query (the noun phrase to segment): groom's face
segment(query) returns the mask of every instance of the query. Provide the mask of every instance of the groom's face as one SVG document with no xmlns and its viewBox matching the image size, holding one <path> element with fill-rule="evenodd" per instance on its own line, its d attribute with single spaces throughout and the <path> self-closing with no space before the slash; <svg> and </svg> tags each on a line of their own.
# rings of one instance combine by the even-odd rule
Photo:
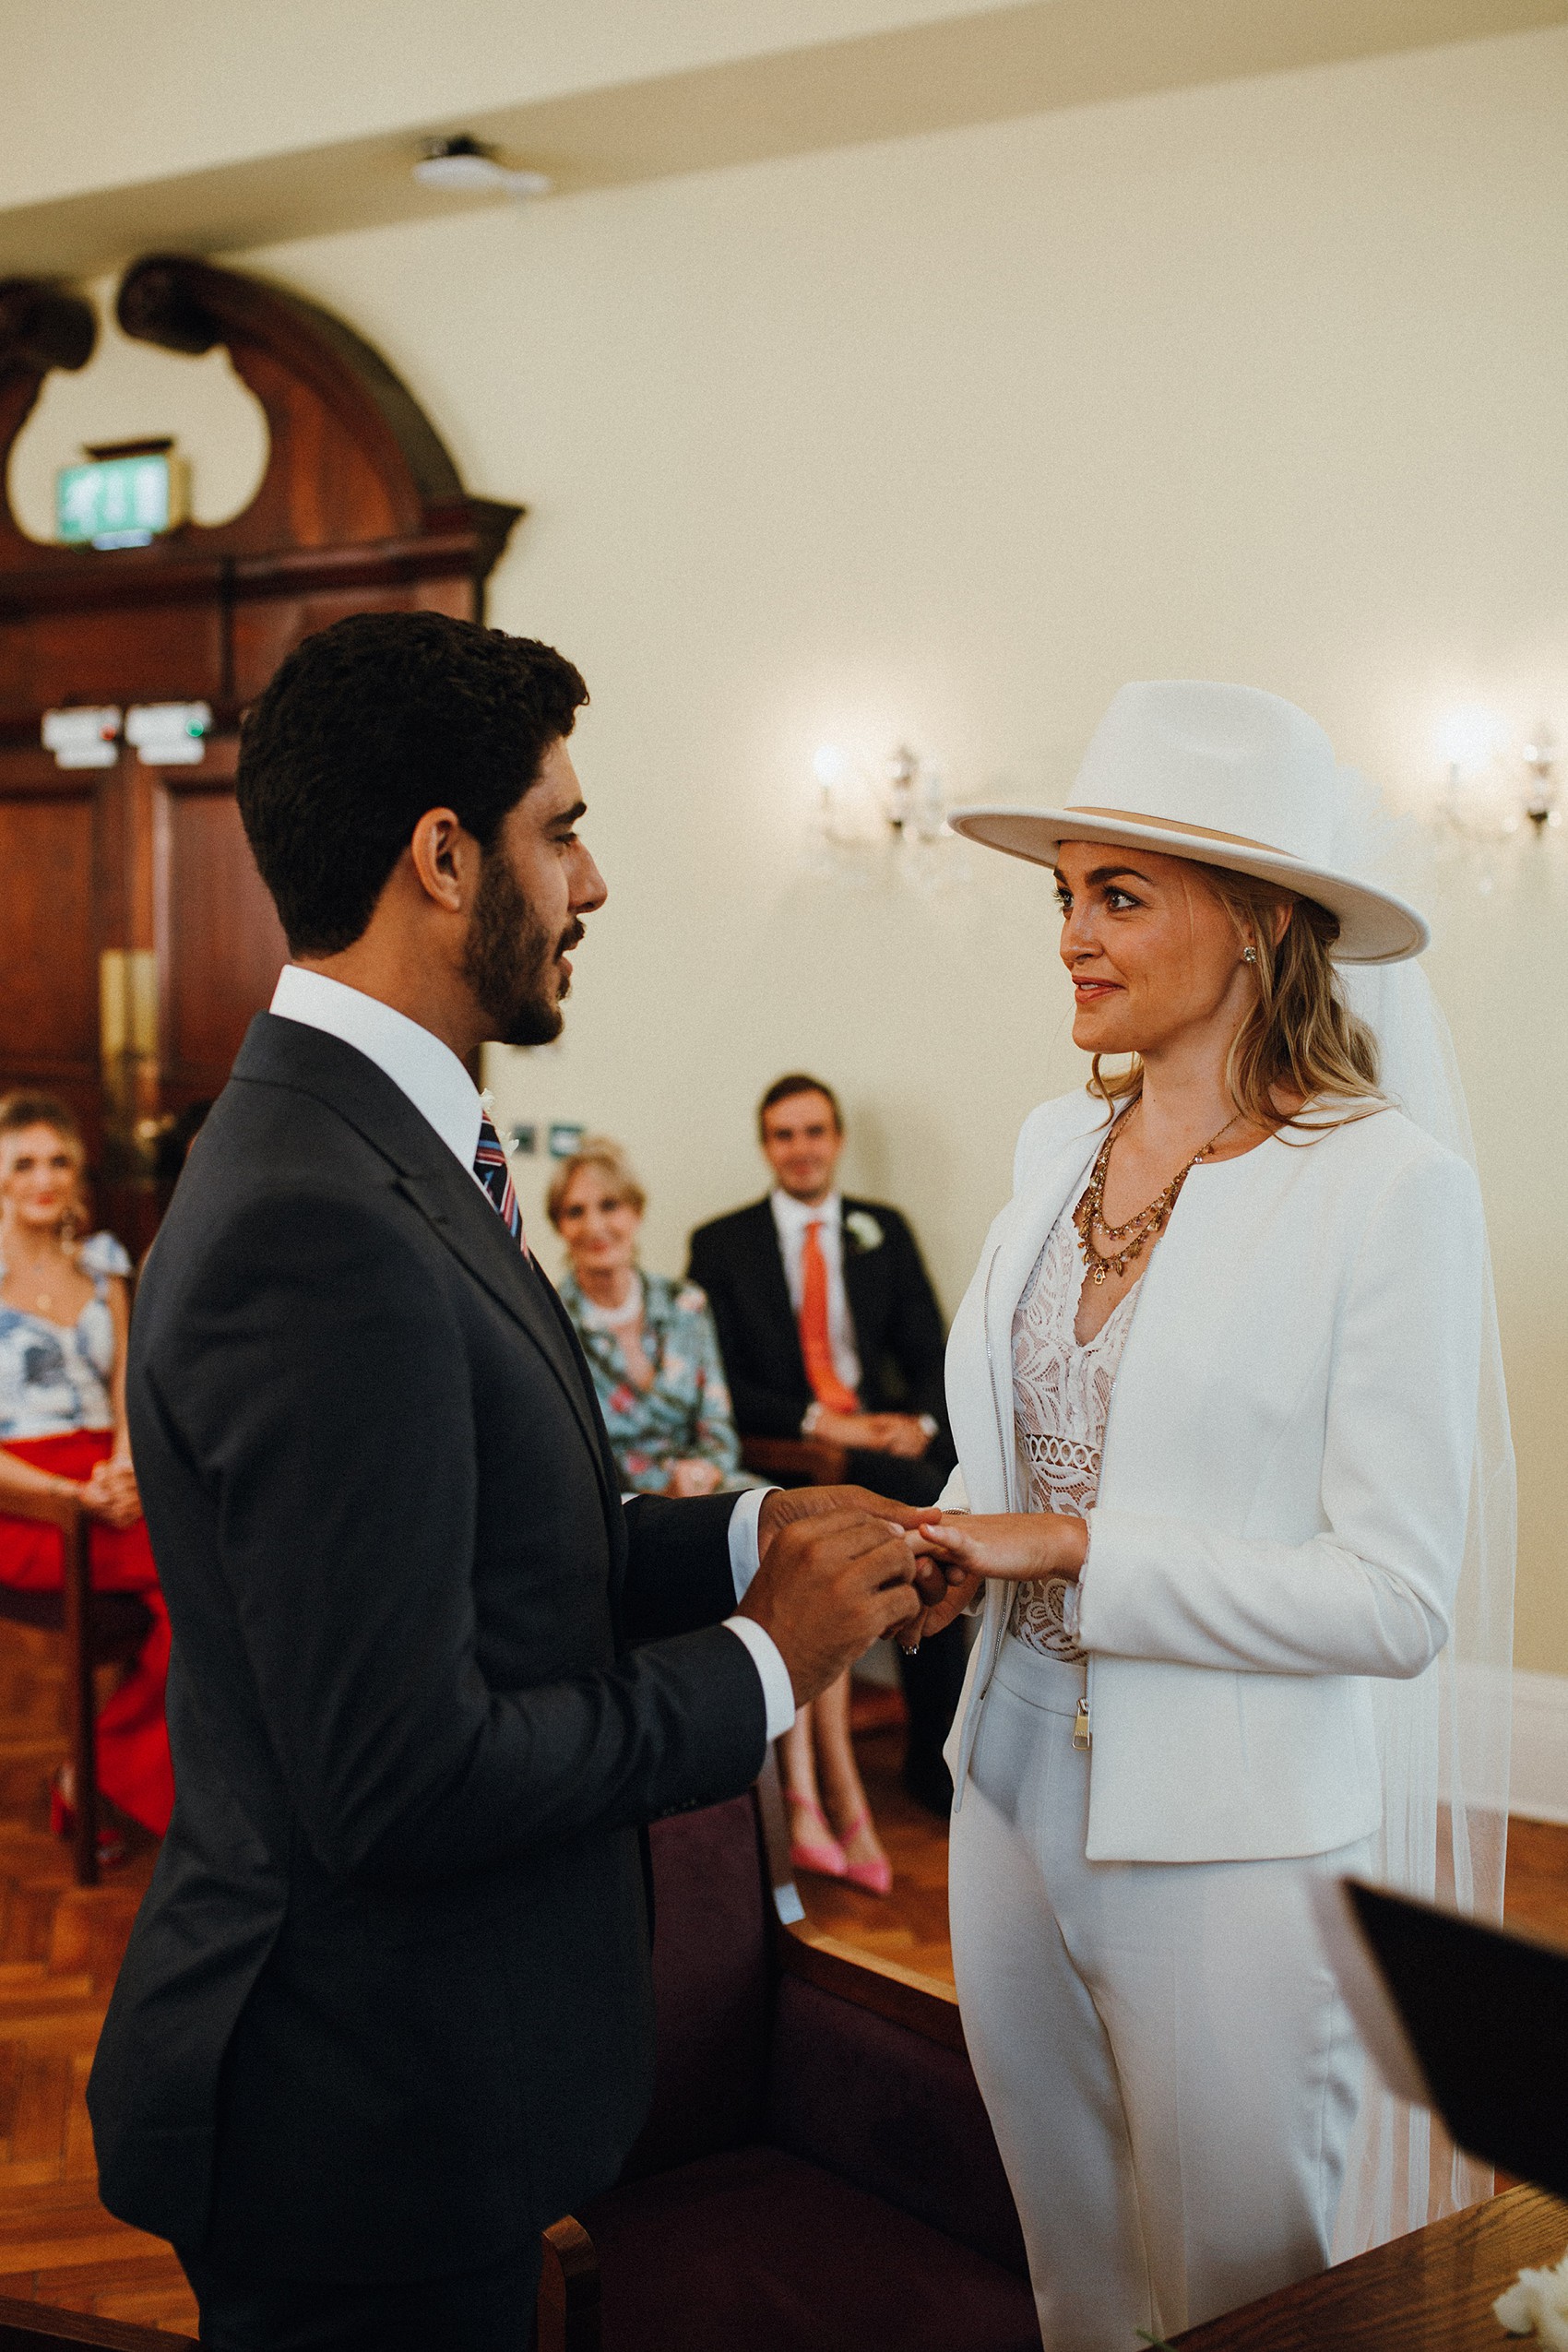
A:
<svg viewBox="0 0 1568 2352">
<path fill-rule="evenodd" d="M 577 829 L 586 806 L 564 742 L 556 740 L 543 757 L 537 779 L 504 821 L 484 862 L 471 914 L 463 959 L 464 975 L 487 1016 L 488 1035 L 497 1042 L 521 1046 L 543 1045 L 558 1036 L 563 1026 L 562 1001 L 569 991 L 572 970 L 567 953 L 584 937 L 582 918 L 604 902 L 607 888 Z"/>
</svg>

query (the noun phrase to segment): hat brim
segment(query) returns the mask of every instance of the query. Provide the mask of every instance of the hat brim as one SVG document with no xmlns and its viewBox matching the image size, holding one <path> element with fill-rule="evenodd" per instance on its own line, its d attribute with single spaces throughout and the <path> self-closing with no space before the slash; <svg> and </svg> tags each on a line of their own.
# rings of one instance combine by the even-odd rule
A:
<svg viewBox="0 0 1568 2352">
<path fill-rule="evenodd" d="M 1231 871 L 1278 885 L 1324 907 L 1340 923 L 1339 936 L 1329 953 L 1336 961 L 1388 965 L 1420 955 L 1431 942 L 1430 925 L 1416 909 L 1396 896 L 1327 869 L 1313 869 L 1283 851 L 1086 811 L 1045 811 L 1010 806 L 972 806 L 951 812 L 948 821 L 956 834 L 1047 869 L 1056 866 L 1061 843 L 1074 840 L 1144 849 Z"/>
</svg>

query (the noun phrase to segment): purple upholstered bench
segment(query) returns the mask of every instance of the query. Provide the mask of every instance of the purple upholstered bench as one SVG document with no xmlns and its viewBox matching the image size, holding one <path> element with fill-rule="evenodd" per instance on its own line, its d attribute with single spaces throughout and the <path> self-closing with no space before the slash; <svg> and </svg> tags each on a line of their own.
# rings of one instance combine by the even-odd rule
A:
<svg viewBox="0 0 1568 2352">
<path fill-rule="evenodd" d="M 541 2302 L 541 2348 L 612 2352 L 1040 2352 L 1038 2327 L 1015 2210 L 963 2044 L 955 1999 L 943 1988 L 853 1952 L 799 1923 L 799 1900 L 782 1865 L 776 1782 L 753 1795 L 657 1824 L 653 1832 L 657 1915 L 658 2073 L 652 2115 L 620 2184 L 555 2232 Z"/>
</svg>

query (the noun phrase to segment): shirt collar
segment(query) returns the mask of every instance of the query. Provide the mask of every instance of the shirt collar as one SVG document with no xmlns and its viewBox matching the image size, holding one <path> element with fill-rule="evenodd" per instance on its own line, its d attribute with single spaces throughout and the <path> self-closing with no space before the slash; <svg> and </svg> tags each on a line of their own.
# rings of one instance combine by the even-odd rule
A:
<svg viewBox="0 0 1568 2352">
<path fill-rule="evenodd" d="M 463 1166 L 471 1172 L 479 1137 L 482 1099 L 459 1059 L 432 1032 L 378 999 L 333 978 L 290 964 L 282 968 L 270 1007 L 273 1015 L 330 1034 L 361 1052 L 398 1086 Z"/>
<path fill-rule="evenodd" d="M 840 1229 L 842 1221 L 842 1197 L 834 1190 L 824 1202 L 814 1206 L 800 1201 L 776 1186 L 770 1197 L 776 1223 L 780 1230 L 802 1235 L 810 1223 L 820 1222 L 835 1232 Z"/>
</svg>

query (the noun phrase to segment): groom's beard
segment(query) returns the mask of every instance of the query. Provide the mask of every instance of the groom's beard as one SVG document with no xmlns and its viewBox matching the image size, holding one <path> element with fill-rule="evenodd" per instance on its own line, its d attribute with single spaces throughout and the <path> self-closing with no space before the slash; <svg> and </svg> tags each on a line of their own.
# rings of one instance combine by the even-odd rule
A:
<svg viewBox="0 0 1568 2352">
<path fill-rule="evenodd" d="M 551 1042 L 560 1034 L 564 1021 L 558 999 L 565 994 L 570 982 L 557 982 L 554 962 L 583 936 L 581 923 L 575 922 L 557 939 L 534 915 L 503 855 L 497 850 L 486 854 L 464 952 L 463 972 L 486 1015 L 489 1038 L 497 1042 L 530 1048 Z"/>
</svg>

